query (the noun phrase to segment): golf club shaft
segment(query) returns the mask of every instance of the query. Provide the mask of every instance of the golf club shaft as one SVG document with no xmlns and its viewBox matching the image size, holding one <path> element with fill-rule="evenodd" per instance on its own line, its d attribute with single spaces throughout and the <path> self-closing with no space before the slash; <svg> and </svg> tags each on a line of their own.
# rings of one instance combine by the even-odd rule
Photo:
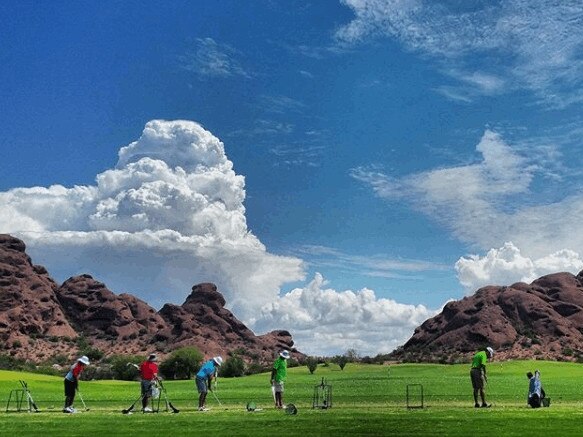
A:
<svg viewBox="0 0 583 437">
<path fill-rule="evenodd" d="M 79 396 L 79 398 L 80 398 L 85 410 L 89 410 L 86 405 L 81 393 L 78 389 L 77 392 Z"/>
<path fill-rule="evenodd" d="M 215 393 L 215 392 L 211 390 L 211 392 L 216 400 L 222 408 L 223 405 Z"/>
<path fill-rule="evenodd" d="M 171 409 L 173 413 L 177 413 L 180 411 L 175 407 L 174 407 L 168 398 L 166 388 L 161 384 L 162 391 L 164 395 L 166 403 L 166 407 Z"/>
<path fill-rule="evenodd" d="M 127 413 L 131 411 L 132 411 L 135 406 L 135 405 L 139 400 L 143 399 L 143 395 L 141 394 L 133 403 L 128 409 L 124 410 L 122 410 L 122 413 L 126 414 Z"/>
</svg>

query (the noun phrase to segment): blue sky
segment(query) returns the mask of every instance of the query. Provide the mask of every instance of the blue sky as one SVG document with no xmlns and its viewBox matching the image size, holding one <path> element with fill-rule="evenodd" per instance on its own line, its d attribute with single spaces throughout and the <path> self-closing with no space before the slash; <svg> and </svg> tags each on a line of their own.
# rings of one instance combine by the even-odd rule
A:
<svg viewBox="0 0 583 437">
<path fill-rule="evenodd" d="M 35 262 L 47 266 L 57 280 L 89 271 L 115 291 L 135 293 L 156 307 L 169 300 L 180 304 L 195 282 L 216 281 L 234 312 L 258 332 L 281 327 L 292 331 L 299 348 L 313 354 L 335 353 L 351 348 L 369 354 L 388 351 L 405 341 L 419 323 L 439 310 L 448 299 L 458 299 L 484 285 L 528 281 L 555 270 L 577 272 L 583 268 L 580 215 L 583 209 L 581 162 L 583 47 L 583 6 L 576 1 L 518 0 L 488 2 L 393 0 L 257 1 L 89 2 L 45 2 L 9 1 L 0 3 L 0 117 L 0 203 L 0 231 L 23 237 Z"/>
</svg>

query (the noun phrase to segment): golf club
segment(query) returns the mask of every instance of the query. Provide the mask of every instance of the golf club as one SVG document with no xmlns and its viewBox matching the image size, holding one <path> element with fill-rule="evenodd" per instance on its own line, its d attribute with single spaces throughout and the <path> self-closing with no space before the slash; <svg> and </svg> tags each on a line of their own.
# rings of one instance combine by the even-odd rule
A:
<svg viewBox="0 0 583 437">
<path fill-rule="evenodd" d="M 166 389 L 165 388 L 160 379 L 156 380 L 160 386 L 162 393 L 163 393 L 166 405 L 167 412 L 169 407 L 171 411 L 173 412 L 171 413 L 179 413 L 179 410 L 172 405 L 168 398 Z"/>
<path fill-rule="evenodd" d="M 89 411 L 90 410 L 85 403 L 85 402 L 80 391 L 80 390 L 77 389 L 77 393 L 79 396 L 84 407 L 85 411 Z"/>
<path fill-rule="evenodd" d="M 222 408 L 223 406 L 223 405 L 213 390 L 210 390 L 213 395 L 215 399 Z"/>
<path fill-rule="evenodd" d="M 39 410 L 31 395 L 26 382 L 22 380 L 19 381 L 25 392 L 26 393 L 29 404 L 29 410 L 31 405 L 33 409 L 34 407 L 35 412 L 39 412 Z"/>
<path fill-rule="evenodd" d="M 142 400 L 143 396 L 141 393 L 140 395 L 133 403 L 129 408 L 122 410 L 123 415 L 124 414 L 128 414 L 134 409 L 135 405 L 138 401 Z"/>
</svg>

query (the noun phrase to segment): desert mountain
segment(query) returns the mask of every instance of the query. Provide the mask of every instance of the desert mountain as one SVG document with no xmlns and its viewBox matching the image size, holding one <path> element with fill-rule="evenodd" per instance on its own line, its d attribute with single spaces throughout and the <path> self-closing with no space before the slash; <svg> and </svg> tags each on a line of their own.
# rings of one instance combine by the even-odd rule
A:
<svg viewBox="0 0 583 437">
<path fill-rule="evenodd" d="M 573 360 L 583 356 L 583 271 L 576 276 L 569 273 L 558 273 L 544 276 L 528 284 L 521 282 L 506 286 L 487 286 L 477 290 L 474 295 L 446 304 L 441 313 L 423 323 L 405 345 L 389 355 L 393 359 L 412 361 L 431 361 L 454 362 L 473 353 L 479 348 L 491 345 L 496 351 L 496 358 L 504 359 L 517 358 L 534 358 L 558 360 Z"/>
<path fill-rule="evenodd" d="M 239 354 L 247 362 L 270 363 L 278 349 L 286 348 L 301 356 L 294 348 L 291 334 L 286 331 L 274 331 L 258 337 L 225 308 L 225 299 L 214 284 L 204 283 L 193 286 L 192 292 L 182 305 L 167 304 L 158 312 L 145 302 L 129 294 L 116 295 L 103 284 L 89 275 L 74 276 L 58 286 L 44 267 L 33 265 L 23 241 L 6 234 L 0 234 L 0 349 L 13 356 L 39 362 L 57 355 L 73 356 L 78 352 L 80 340 L 108 356 L 116 354 L 147 354 L 155 350 L 164 355 L 181 346 L 196 346 L 208 357 L 220 354 L 225 357 L 232 352 Z"/>
</svg>

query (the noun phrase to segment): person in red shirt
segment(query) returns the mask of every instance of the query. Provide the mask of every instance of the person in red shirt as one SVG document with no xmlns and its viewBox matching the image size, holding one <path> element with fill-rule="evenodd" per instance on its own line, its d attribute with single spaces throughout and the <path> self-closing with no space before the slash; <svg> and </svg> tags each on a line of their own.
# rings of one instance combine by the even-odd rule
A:
<svg viewBox="0 0 583 437">
<path fill-rule="evenodd" d="M 71 367 L 64 380 L 65 398 L 65 404 L 63 412 L 68 413 L 74 413 L 77 411 L 73 408 L 73 404 L 78 384 L 79 376 L 86 366 L 89 365 L 89 360 L 87 356 L 81 356 Z"/>
<path fill-rule="evenodd" d="M 142 402 L 142 412 L 152 412 L 152 409 L 148 405 L 149 401 L 153 395 L 154 382 L 158 379 L 158 365 L 156 364 L 157 356 L 153 353 L 149 355 L 147 360 L 143 362 L 140 367 Z"/>
</svg>

